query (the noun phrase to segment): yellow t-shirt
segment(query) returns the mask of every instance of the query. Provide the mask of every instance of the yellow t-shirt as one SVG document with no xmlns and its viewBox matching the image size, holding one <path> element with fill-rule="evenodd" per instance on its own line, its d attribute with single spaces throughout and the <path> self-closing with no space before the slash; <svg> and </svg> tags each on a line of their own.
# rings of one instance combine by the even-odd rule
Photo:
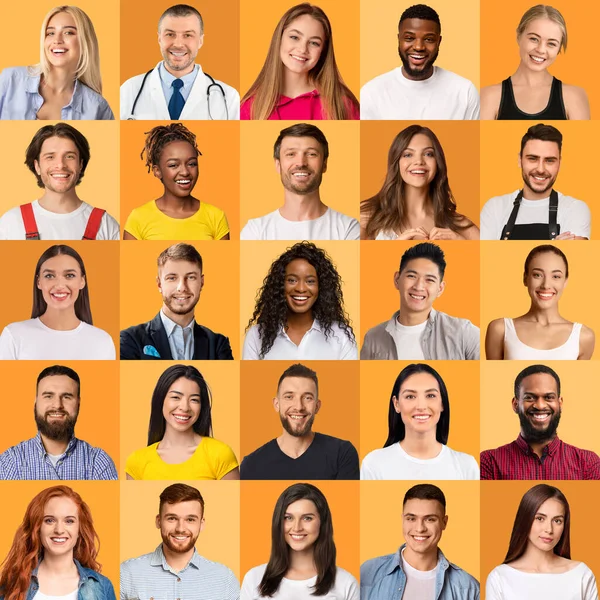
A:
<svg viewBox="0 0 600 600">
<path fill-rule="evenodd" d="M 199 211 L 193 215 L 184 219 L 171 218 L 160 211 L 153 200 L 133 210 L 127 219 L 124 229 L 138 240 L 218 240 L 225 236 L 230 231 L 225 213 L 221 209 L 201 201 Z"/>
<path fill-rule="evenodd" d="M 164 462 L 157 452 L 158 442 L 134 452 L 126 459 L 126 473 L 137 480 L 216 480 L 221 478 L 238 466 L 238 462 L 233 451 L 227 444 L 210 437 L 203 437 L 200 443 L 191 457 L 183 463 L 175 464 L 169 464 Z"/>
</svg>

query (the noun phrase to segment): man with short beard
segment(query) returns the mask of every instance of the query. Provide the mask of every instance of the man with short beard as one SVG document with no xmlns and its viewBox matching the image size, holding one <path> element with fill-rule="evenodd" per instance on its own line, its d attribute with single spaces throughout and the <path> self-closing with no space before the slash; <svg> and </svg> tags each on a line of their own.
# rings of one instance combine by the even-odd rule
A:
<svg viewBox="0 0 600 600">
<path fill-rule="evenodd" d="M 569 479 L 580 480 L 600 479 L 600 459 L 594 452 L 577 448 L 560 440 L 556 434 L 561 415 L 563 399 L 560 395 L 561 387 L 559 376 L 553 369 L 544 365 L 531 365 L 520 372 L 515 380 L 512 404 L 514 412 L 518 415 L 522 431 L 516 441 L 496 449 L 483 451 L 480 458 L 481 479 L 493 480 L 565 480 Z"/>
<path fill-rule="evenodd" d="M 282 434 L 256 450 L 244 458 L 240 467 L 240 478 L 248 480 L 359 480 L 359 464 L 357 451 L 350 442 L 320 433 L 313 432 L 312 428 L 315 417 L 322 405 L 318 397 L 318 380 L 316 372 L 301 364 L 294 364 L 284 371 L 279 380 L 277 388 L 277 395 L 273 400 L 274 409 L 278 413 L 283 429 Z"/>
<path fill-rule="evenodd" d="M 106 452 L 76 438 L 74 432 L 80 406 L 80 378 L 75 371 L 65 366 L 55 365 L 44 369 L 38 376 L 34 412 L 38 433 L 34 438 L 24 441 L 0 454 L 0 480 L 114 480 L 118 479 L 114 463 Z"/>
</svg>

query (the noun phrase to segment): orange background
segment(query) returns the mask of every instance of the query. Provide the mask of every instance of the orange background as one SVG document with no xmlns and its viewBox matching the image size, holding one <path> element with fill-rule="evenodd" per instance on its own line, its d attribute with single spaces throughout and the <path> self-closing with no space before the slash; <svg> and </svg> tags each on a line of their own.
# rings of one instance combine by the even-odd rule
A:
<svg viewBox="0 0 600 600">
<path fill-rule="evenodd" d="M 242 51 L 241 56 L 241 80 L 240 97 L 246 93 L 258 75 L 265 61 L 274 30 L 284 13 L 293 6 L 300 3 L 296 0 L 263 0 L 258 11 L 256 3 L 250 0 L 240 0 L 241 18 L 240 22 L 241 26 L 240 38 Z M 342 3 L 337 0 L 319 0 L 318 5 L 326 14 L 331 24 L 336 62 L 343 80 L 358 99 L 359 95 L 359 0 L 348 0 Z"/>
<path fill-rule="evenodd" d="M 295 244 L 285 241 L 242 241 L 244 251 L 240 257 L 240 337 L 242 345 L 245 334 L 245 329 L 254 310 L 256 295 L 272 263 L 289 248 Z M 329 256 L 342 280 L 342 286 L 345 310 L 349 315 L 358 344 L 359 332 L 359 244 L 350 244 L 344 241 L 320 241 L 316 245 L 325 251 Z"/>
<path fill-rule="evenodd" d="M 356 361 L 302 361 L 302 364 L 316 371 L 319 381 L 319 399 L 323 402 L 313 425 L 314 431 L 351 441 L 357 450 L 359 441 L 359 367 Z M 241 361 L 241 420 L 243 424 L 240 459 L 281 434 L 282 427 L 278 413 L 274 409 L 272 400 L 277 392 L 277 383 L 281 375 L 294 362 L 272 361 Z"/>
<path fill-rule="evenodd" d="M 394 285 L 394 273 L 398 271 L 402 254 L 416 243 L 412 241 L 362 241 L 360 250 L 361 272 L 361 345 L 366 332 L 372 327 L 391 318 L 392 314 L 400 308 L 399 292 Z M 444 279 L 446 287 L 441 296 L 434 302 L 433 307 L 454 317 L 466 318 L 479 327 L 479 241 L 435 241 L 444 251 L 447 264 Z"/>
<path fill-rule="evenodd" d="M 231 239 L 239 239 L 239 124 L 234 122 L 187 121 L 183 124 L 197 136 L 197 145 L 203 155 L 198 158 L 199 173 L 198 180 L 191 194 L 201 201 L 216 206 L 225 212 L 231 231 Z M 160 180 L 153 175 L 152 170 L 149 174 L 144 160 L 140 160 L 146 137 L 145 133 L 150 131 L 153 127 L 166 124 L 158 121 L 123 121 L 121 125 L 121 227 L 124 228 L 127 218 L 133 209 L 162 196 L 164 188 Z"/>
<path fill-rule="evenodd" d="M 75 435 L 93 446 L 101 448 L 111 456 L 118 470 L 119 446 L 119 377 L 118 364 L 113 361 L 61 361 L 62 365 L 70 366 L 77 372 L 81 381 L 81 401 L 80 410 L 75 431 Z M 56 364 L 56 361 L 0 361 L 0 379 L 2 383 L 2 393 L 5 398 L 19 398 L 18 411 L 11 419 L 4 419 L 0 424 L 1 451 L 35 436 L 37 432 L 33 411 L 36 395 L 36 380 L 41 371 L 47 367 Z"/>
<path fill-rule="evenodd" d="M 402 504 L 404 493 L 418 482 L 364 481 L 360 485 L 360 558 L 361 564 L 368 559 L 396 552 L 404 542 L 402 531 Z M 445 481 L 439 486 L 446 498 L 446 512 L 449 518 L 447 527 L 443 534 L 439 545 L 447 559 L 479 580 L 480 563 L 479 548 L 479 513 L 480 509 L 479 482 L 473 481 Z"/>
<path fill-rule="evenodd" d="M 518 481 L 489 482 L 484 480 L 481 484 L 481 588 L 483 593 L 487 577 L 493 568 L 502 563 L 506 555 L 518 506 L 523 495 L 532 487 L 538 483 L 548 483 L 557 487 L 563 492 L 569 502 L 571 515 L 571 552 L 573 560 L 585 562 L 588 567 L 596 573 L 600 573 L 600 556 L 597 551 L 597 540 L 590 526 L 593 521 L 590 499 L 597 498 L 600 491 L 600 482 L 587 482 L 572 481 L 544 482 Z"/>
<path fill-rule="evenodd" d="M 228 337 L 232 347 L 234 358 L 240 358 L 238 326 L 236 317 L 239 309 L 239 242 L 229 242 L 218 246 L 209 241 L 196 241 L 192 243 L 202 256 L 205 284 L 195 311 L 195 318 L 198 323 Z M 156 282 L 158 272 L 157 258 L 170 244 L 164 241 L 144 241 L 144 243 L 121 243 L 121 301 L 120 324 L 121 329 L 151 320 L 157 315 L 162 305 L 162 298 Z"/>
<path fill-rule="evenodd" d="M 600 452 L 596 423 L 600 415 L 600 409 L 596 403 L 587 403 L 583 406 L 583 400 L 597 384 L 597 366 L 589 361 L 544 361 L 544 364 L 554 369 L 561 379 L 561 394 L 563 398 L 563 408 L 558 433 L 563 441 L 581 448 Z M 540 364 L 533 361 L 486 361 L 482 363 L 481 384 L 482 393 L 481 410 L 481 450 L 491 449 L 511 442 L 516 438 L 520 430 L 519 418 L 512 408 L 511 401 L 514 395 L 514 381 L 521 370 L 532 364 Z M 581 417 L 585 409 L 585 418 Z"/>
<path fill-rule="evenodd" d="M 237 0 L 233 2 L 206 2 L 193 5 L 202 14 L 205 35 L 203 45 L 198 52 L 196 62 L 202 65 L 203 71 L 210 73 L 215 79 L 225 82 L 239 91 L 239 10 Z M 121 0 L 121 27 L 120 32 L 121 44 L 120 79 L 121 83 L 136 75 L 145 73 L 156 65 L 162 59 L 157 37 L 158 21 L 165 10 L 173 4 L 159 0 L 146 1 L 141 5 L 133 0 Z"/>
<path fill-rule="evenodd" d="M 429 363 L 440 375 L 444 381 L 448 391 L 450 407 L 450 430 L 448 444 L 452 449 L 472 455 L 479 463 L 479 365 L 477 361 L 436 361 Z M 370 451 L 383 447 L 388 435 L 388 413 L 391 394 L 397 375 L 412 361 L 362 361 L 360 367 L 361 414 L 360 451 L 361 461 Z"/>
<path fill-rule="evenodd" d="M 212 406 L 211 410 L 214 438 L 230 446 L 238 458 L 240 454 L 239 442 L 240 432 L 239 405 L 239 372 L 236 361 L 164 361 L 121 361 L 121 397 L 126 400 L 121 403 L 121 424 L 122 422 L 121 453 L 122 477 L 125 478 L 125 468 L 127 457 L 134 451 L 147 446 L 148 429 L 150 418 L 152 394 L 160 376 L 169 367 L 175 364 L 193 364 L 203 375 L 212 393 Z"/>
<path fill-rule="evenodd" d="M 197 488 L 200 492 L 205 502 L 204 516 L 205 520 L 204 530 L 200 533 L 196 545 L 197 552 L 205 558 L 224 564 L 231 569 L 238 578 L 240 577 L 239 555 L 240 551 L 239 533 L 240 527 L 240 503 L 239 482 L 233 481 L 220 482 L 214 481 L 186 481 L 187 484 Z M 160 532 L 156 527 L 155 520 L 159 506 L 159 496 L 168 485 L 176 482 L 160 481 L 122 481 L 120 492 L 121 523 L 120 536 L 120 561 L 154 552 L 155 548 L 162 542 Z"/>
<path fill-rule="evenodd" d="M 445 154 L 450 185 L 457 204 L 457 210 L 478 225 L 480 208 L 478 200 L 479 188 L 479 121 L 419 121 L 419 125 L 429 127 L 439 139 Z M 363 121 L 360 125 L 361 129 L 360 184 L 360 201 L 366 200 L 379 192 L 385 180 L 387 169 L 387 159 L 390 146 L 398 133 L 414 123 L 407 121 Z M 468 160 L 465 160 L 465 149 L 468 149 Z"/>
<path fill-rule="evenodd" d="M 271 548 L 271 522 L 278 496 L 294 482 L 281 481 L 265 482 L 243 481 L 241 494 L 241 573 L 245 575 L 251 568 L 268 562 Z M 359 530 L 357 520 L 359 512 L 359 482 L 351 481 L 316 481 L 312 483 L 325 495 L 331 512 L 337 553 L 336 565 L 350 572 L 358 581 L 359 575 Z"/>
<path fill-rule="evenodd" d="M 117 122 L 87 121 L 71 121 L 70 124 L 83 134 L 89 142 L 91 156 L 83 179 L 76 189 L 77 193 L 80 198 L 93 206 L 106 209 L 110 215 L 119 221 L 119 160 L 118 149 L 119 127 Z M 46 124 L 54 125 L 56 121 L 3 121 L 0 125 L 0 138 L 11 142 L 0 144 L 0 162 L 3 166 L 5 173 L 10 173 L 10 177 L 5 177 L 3 193 L 0 197 L 0 214 L 18 205 L 38 199 L 44 194 L 44 189 L 38 187 L 36 177 L 24 163 L 27 148 L 36 132 Z"/>
<path fill-rule="evenodd" d="M 361 86 L 375 77 L 402 65 L 398 53 L 398 23 L 403 12 L 411 3 L 399 3 L 393 0 L 362 0 L 361 5 L 360 65 L 361 69 L 360 76 Z M 460 10 L 457 10 L 457 4 L 451 0 L 437 0 L 433 7 L 440 16 L 442 40 L 436 65 L 456 73 L 472 81 L 479 88 L 479 0 L 467 0 L 460 3 Z"/>
<path fill-rule="evenodd" d="M 280 131 L 292 123 L 275 121 L 258 122 L 252 121 L 242 121 L 240 145 L 242 160 L 240 175 L 241 182 L 240 223 L 242 228 L 249 219 L 263 216 L 282 206 L 284 201 L 284 189 L 279 175 L 276 171 L 273 155 L 273 147 Z M 320 189 L 321 199 L 328 206 L 347 215 L 359 218 L 359 201 L 360 159 L 359 155 L 360 133 L 359 122 L 320 121 L 314 123 L 325 135 L 329 144 L 330 156 Z"/>
<path fill-rule="evenodd" d="M 0 562 L 4 560 L 10 549 L 17 529 L 21 523 L 28 505 L 34 497 L 44 489 L 58 485 L 65 484 L 81 495 L 84 502 L 90 507 L 95 529 L 100 541 L 99 552 L 97 559 L 102 566 L 102 574 L 110 579 L 118 596 L 119 582 L 119 559 L 118 555 L 119 533 L 119 483 L 115 481 L 104 482 L 88 481 L 20 481 L 18 482 L 0 482 L 0 495 L 6 501 L 10 498 L 10 509 L 3 511 L 3 526 L 0 533 Z"/>
<path fill-rule="evenodd" d="M 519 65 L 520 60 L 518 45 L 516 39 L 516 30 L 523 14 L 536 3 L 528 0 L 508 0 L 502 3 L 502 10 L 498 10 L 498 5 L 491 0 L 481 0 L 481 85 L 486 86 L 499 83 L 514 73 Z M 550 4 L 560 11 L 566 21 L 568 38 L 568 47 L 566 53 L 561 52 L 549 69 L 550 73 L 565 83 L 584 87 L 588 95 L 592 112 L 592 118 L 599 118 L 595 114 L 600 98 L 600 83 L 597 78 L 590 76 L 588 57 L 594 50 L 595 44 L 594 35 L 590 36 L 590 23 L 597 22 L 600 17 L 600 9 L 596 3 L 587 3 L 583 12 L 579 4 L 562 0 L 558 0 Z"/>
<path fill-rule="evenodd" d="M 83 259 L 89 281 L 87 281 L 94 326 L 107 331 L 111 336 L 118 349 L 118 315 L 119 311 L 118 296 L 118 258 L 119 250 L 117 241 L 69 241 L 67 244 L 76 250 Z M 6 257 L 16 257 L 21 268 L 11 269 L 11 289 L 21 291 L 21 302 L 4 303 L 0 327 L 13 322 L 30 319 L 34 273 L 37 262 L 44 251 L 56 242 L 40 241 L 32 244 L 22 241 L 2 241 L 2 249 Z"/>
<path fill-rule="evenodd" d="M 525 260 L 530 250 L 545 242 L 535 241 L 515 241 L 502 245 L 502 253 L 498 248 L 498 242 L 493 241 L 481 242 L 481 308 L 482 358 L 484 351 L 485 332 L 491 320 L 502 317 L 513 318 L 525 314 L 529 308 L 531 300 L 523 283 L 523 269 Z M 569 279 L 559 303 L 561 316 L 567 319 L 585 324 L 596 332 L 600 332 L 600 318 L 594 302 L 581 300 L 595 298 L 600 291 L 599 283 L 595 277 L 591 277 L 593 258 L 590 253 L 596 245 L 588 242 L 575 243 L 568 241 L 554 242 L 565 254 L 569 262 Z M 600 359 L 600 351 L 596 350 L 592 358 Z"/>
</svg>

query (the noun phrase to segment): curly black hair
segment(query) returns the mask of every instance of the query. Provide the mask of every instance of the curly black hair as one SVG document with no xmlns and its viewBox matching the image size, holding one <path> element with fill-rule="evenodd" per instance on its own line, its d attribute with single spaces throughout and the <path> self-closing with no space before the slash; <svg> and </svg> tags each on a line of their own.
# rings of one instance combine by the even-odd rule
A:
<svg viewBox="0 0 600 600">
<path fill-rule="evenodd" d="M 254 324 L 258 324 L 261 341 L 260 359 L 262 359 L 271 349 L 282 325 L 287 325 L 288 306 L 284 291 L 286 266 L 293 260 L 304 259 L 315 268 L 319 285 L 319 294 L 312 308 L 313 317 L 319 321 L 326 338 L 332 335 L 332 325 L 337 324 L 346 334 L 351 341 L 355 341 L 354 333 L 344 306 L 341 278 L 328 254 L 311 242 L 302 241 L 289 248 L 273 262 L 256 297 L 255 309 L 246 329 L 247 330 Z"/>
</svg>

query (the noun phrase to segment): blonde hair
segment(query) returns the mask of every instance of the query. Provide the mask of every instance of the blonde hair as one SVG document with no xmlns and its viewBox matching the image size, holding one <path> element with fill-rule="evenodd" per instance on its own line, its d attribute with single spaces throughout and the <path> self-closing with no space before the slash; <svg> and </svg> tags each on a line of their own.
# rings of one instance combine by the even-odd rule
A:
<svg viewBox="0 0 600 600">
<path fill-rule="evenodd" d="M 98 42 L 93 24 L 87 14 L 77 6 L 56 6 L 48 12 L 44 19 L 41 30 L 40 45 L 40 63 L 30 68 L 31 72 L 41 73 L 47 78 L 52 68 L 47 58 L 45 50 L 46 29 L 51 18 L 57 14 L 64 12 L 71 15 L 75 21 L 80 47 L 80 54 L 75 75 L 75 78 L 99 94 L 103 93 L 100 69 L 99 50 Z"/>
<path fill-rule="evenodd" d="M 252 98 L 251 119 L 268 119 L 277 106 L 283 85 L 283 64 L 280 57 L 280 47 L 283 33 L 294 20 L 304 15 L 308 15 L 321 23 L 326 34 L 321 55 L 318 62 L 309 73 L 309 77 L 321 96 L 325 117 L 331 119 L 346 119 L 350 117 L 352 105 L 358 109 L 358 100 L 344 83 L 336 63 L 334 52 L 331 25 L 327 16 L 320 7 L 305 2 L 291 8 L 282 16 L 274 31 L 265 62 L 257 78 L 243 98 L 242 102 Z"/>
<path fill-rule="evenodd" d="M 539 4 L 528 9 L 521 19 L 516 31 L 518 39 L 523 34 L 526 28 L 534 19 L 545 18 L 550 20 L 557 24 L 561 30 L 562 34 L 562 38 L 559 51 L 562 50 L 566 52 L 567 44 L 567 32 L 566 23 L 561 13 L 556 9 L 551 6 Z"/>
</svg>

